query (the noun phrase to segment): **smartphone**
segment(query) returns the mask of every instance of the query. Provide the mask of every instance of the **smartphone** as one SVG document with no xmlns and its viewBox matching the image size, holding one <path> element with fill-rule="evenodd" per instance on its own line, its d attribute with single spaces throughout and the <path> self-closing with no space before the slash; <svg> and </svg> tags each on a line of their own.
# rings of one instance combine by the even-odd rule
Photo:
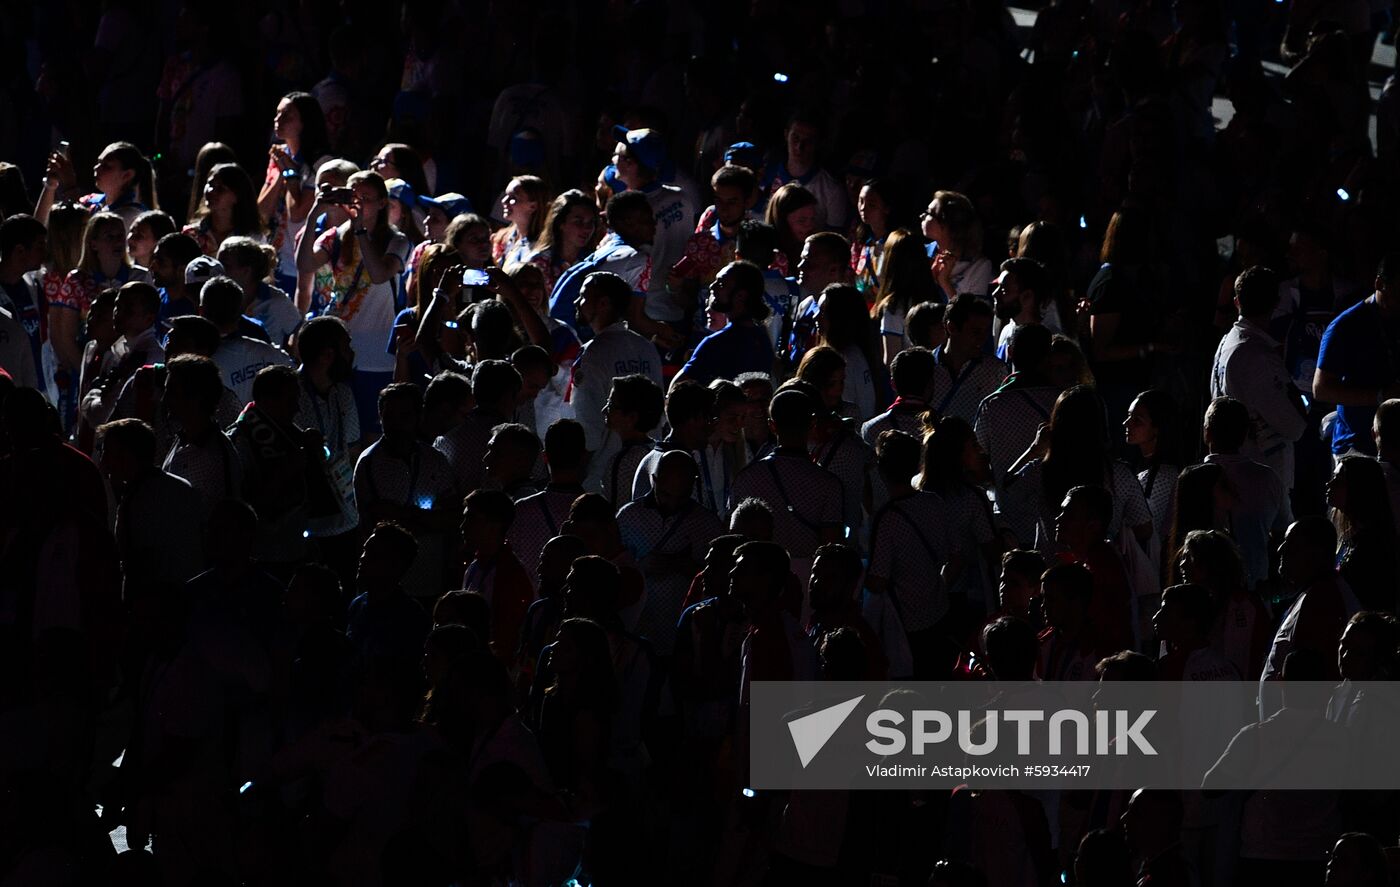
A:
<svg viewBox="0 0 1400 887">
<path fill-rule="evenodd" d="M 448 320 L 443 323 L 444 327 L 450 329 L 455 330 L 459 329 L 459 323 L 454 320 Z"/>
<path fill-rule="evenodd" d="M 465 286 L 485 286 L 489 281 L 489 276 L 486 271 L 477 269 L 465 269 L 462 274 L 462 284 Z"/>
<path fill-rule="evenodd" d="M 71 146 L 69 141 L 65 140 L 61 140 L 58 144 L 58 153 L 62 154 L 66 159 L 70 159 L 70 150 Z"/>
<path fill-rule="evenodd" d="M 321 198 L 323 202 L 341 205 L 347 205 L 354 202 L 355 195 L 352 189 L 348 187 L 330 188 L 324 191 Z"/>
</svg>

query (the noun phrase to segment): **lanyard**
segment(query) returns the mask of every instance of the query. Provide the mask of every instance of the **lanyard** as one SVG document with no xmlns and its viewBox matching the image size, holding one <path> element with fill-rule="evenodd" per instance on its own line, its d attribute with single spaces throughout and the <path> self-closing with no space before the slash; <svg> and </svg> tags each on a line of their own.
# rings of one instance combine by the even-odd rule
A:
<svg viewBox="0 0 1400 887">
<path fill-rule="evenodd" d="M 817 525 L 798 512 L 787 493 L 776 466 L 776 452 L 765 459 L 769 472 L 786 511 L 795 519 L 810 531 L 816 533 L 818 529 Z"/>
<path fill-rule="evenodd" d="M 643 445 L 641 441 L 631 441 L 623 444 L 620 451 L 614 456 L 610 472 L 611 481 L 610 496 L 610 501 L 613 506 L 617 507 L 619 475 L 622 461 L 630 450 L 637 446 Z"/>
<path fill-rule="evenodd" d="M 661 537 L 651 548 L 651 552 L 661 552 L 665 544 L 681 526 L 696 505 L 693 500 L 688 500 L 676 515 Z M 652 504 L 655 505 L 654 493 L 652 495 Z M 665 517 L 662 515 L 663 527 L 665 524 Z"/>
<path fill-rule="evenodd" d="M 335 447 L 332 451 L 332 456 L 339 456 L 345 449 L 343 413 L 338 409 L 330 409 L 334 434 L 326 435 L 327 423 L 323 416 L 320 401 L 320 396 L 308 379 L 303 376 L 303 384 L 315 413 L 317 427 L 327 438 L 335 441 Z M 327 400 L 328 410 L 331 406 L 329 396 Z"/>
<path fill-rule="evenodd" d="M 935 362 L 937 366 L 944 368 L 952 379 L 952 384 L 949 390 L 937 407 L 936 412 L 941 416 L 980 359 L 976 357 L 969 359 L 964 365 L 961 371 L 955 375 L 945 366 L 942 356 L 945 352 L 941 350 L 935 352 Z"/>
<path fill-rule="evenodd" d="M 718 502 L 715 498 L 715 490 L 707 454 L 708 445 L 699 450 L 704 495 L 708 502 L 710 509 L 717 514 L 722 514 L 729 501 L 731 493 L 731 475 L 729 469 L 729 455 L 727 450 L 721 447 L 721 453 L 723 477 L 723 500 Z"/>
<path fill-rule="evenodd" d="M 819 459 L 813 459 L 823 468 L 828 468 L 834 460 L 837 453 L 845 442 L 848 432 L 843 423 L 830 443 L 825 456 Z"/>
</svg>

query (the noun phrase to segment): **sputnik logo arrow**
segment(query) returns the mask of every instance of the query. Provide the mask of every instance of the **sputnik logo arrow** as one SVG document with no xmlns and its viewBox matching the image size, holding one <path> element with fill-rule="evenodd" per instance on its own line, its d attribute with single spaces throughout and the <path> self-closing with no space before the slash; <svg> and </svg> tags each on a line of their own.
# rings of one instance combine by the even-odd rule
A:
<svg viewBox="0 0 1400 887">
<path fill-rule="evenodd" d="M 826 744 L 863 699 L 862 695 L 788 722 L 788 727 L 802 766 L 804 769 Z"/>
</svg>

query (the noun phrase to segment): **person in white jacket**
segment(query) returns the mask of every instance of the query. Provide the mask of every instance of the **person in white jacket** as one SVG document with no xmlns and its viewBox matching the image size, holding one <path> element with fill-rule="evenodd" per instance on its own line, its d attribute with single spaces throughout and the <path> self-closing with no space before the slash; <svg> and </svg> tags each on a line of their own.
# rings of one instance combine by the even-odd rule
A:
<svg viewBox="0 0 1400 887">
<path fill-rule="evenodd" d="M 1246 269 L 1236 280 L 1234 301 L 1240 317 L 1220 342 L 1215 355 L 1211 377 L 1211 398 L 1227 396 L 1243 402 L 1250 414 L 1251 432 L 1241 454 L 1273 468 L 1287 490 L 1292 488 L 1294 480 L 1294 444 L 1304 432 L 1307 422 L 1307 410 L 1303 397 L 1286 369 L 1280 344 L 1265 331 L 1279 299 L 1278 279 L 1274 271 L 1257 266 Z"/>
</svg>

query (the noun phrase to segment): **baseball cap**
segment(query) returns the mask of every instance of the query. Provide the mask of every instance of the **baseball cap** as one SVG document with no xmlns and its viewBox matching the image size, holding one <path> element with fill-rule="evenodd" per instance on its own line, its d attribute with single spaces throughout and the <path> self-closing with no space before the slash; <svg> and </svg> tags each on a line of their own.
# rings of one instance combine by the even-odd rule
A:
<svg viewBox="0 0 1400 887">
<path fill-rule="evenodd" d="M 411 185 L 402 179 L 390 178 L 385 183 L 389 198 L 410 207 L 417 203 L 417 197 Z"/>
<path fill-rule="evenodd" d="M 724 160 L 725 164 L 740 166 L 753 170 L 759 170 L 763 165 L 763 151 L 752 142 L 742 141 L 729 145 L 724 154 Z"/>
<path fill-rule="evenodd" d="M 628 130 L 625 126 L 615 125 L 612 130 L 618 139 L 626 144 L 631 155 L 640 165 L 659 173 L 668 165 L 668 153 L 663 137 L 656 130 L 645 128 Z"/>
<path fill-rule="evenodd" d="M 450 218 L 474 211 L 469 198 L 457 192 L 448 192 L 435 197 L 421 195 L 417 197 L 418 204 L 424 208 L 437 208 L 441 210 Z"/>
<path fill-rule="evenodd" d="M 627 185 L 618 176 L 618 172 L 615 165 L 609 163 L 602 172 L 602 177 L 606 185 L 615 193 L 620 193 L 627 190 Z"/>
<path fill-rule="evenodd" d="M 219 261 L 211 257 L 202 255 L 189 262 L 185 270 L 185 281 L 186 285 L 195 284 L 201 285 L 211 279 L 225 274 L 225 269 Z"/>
</svg>

